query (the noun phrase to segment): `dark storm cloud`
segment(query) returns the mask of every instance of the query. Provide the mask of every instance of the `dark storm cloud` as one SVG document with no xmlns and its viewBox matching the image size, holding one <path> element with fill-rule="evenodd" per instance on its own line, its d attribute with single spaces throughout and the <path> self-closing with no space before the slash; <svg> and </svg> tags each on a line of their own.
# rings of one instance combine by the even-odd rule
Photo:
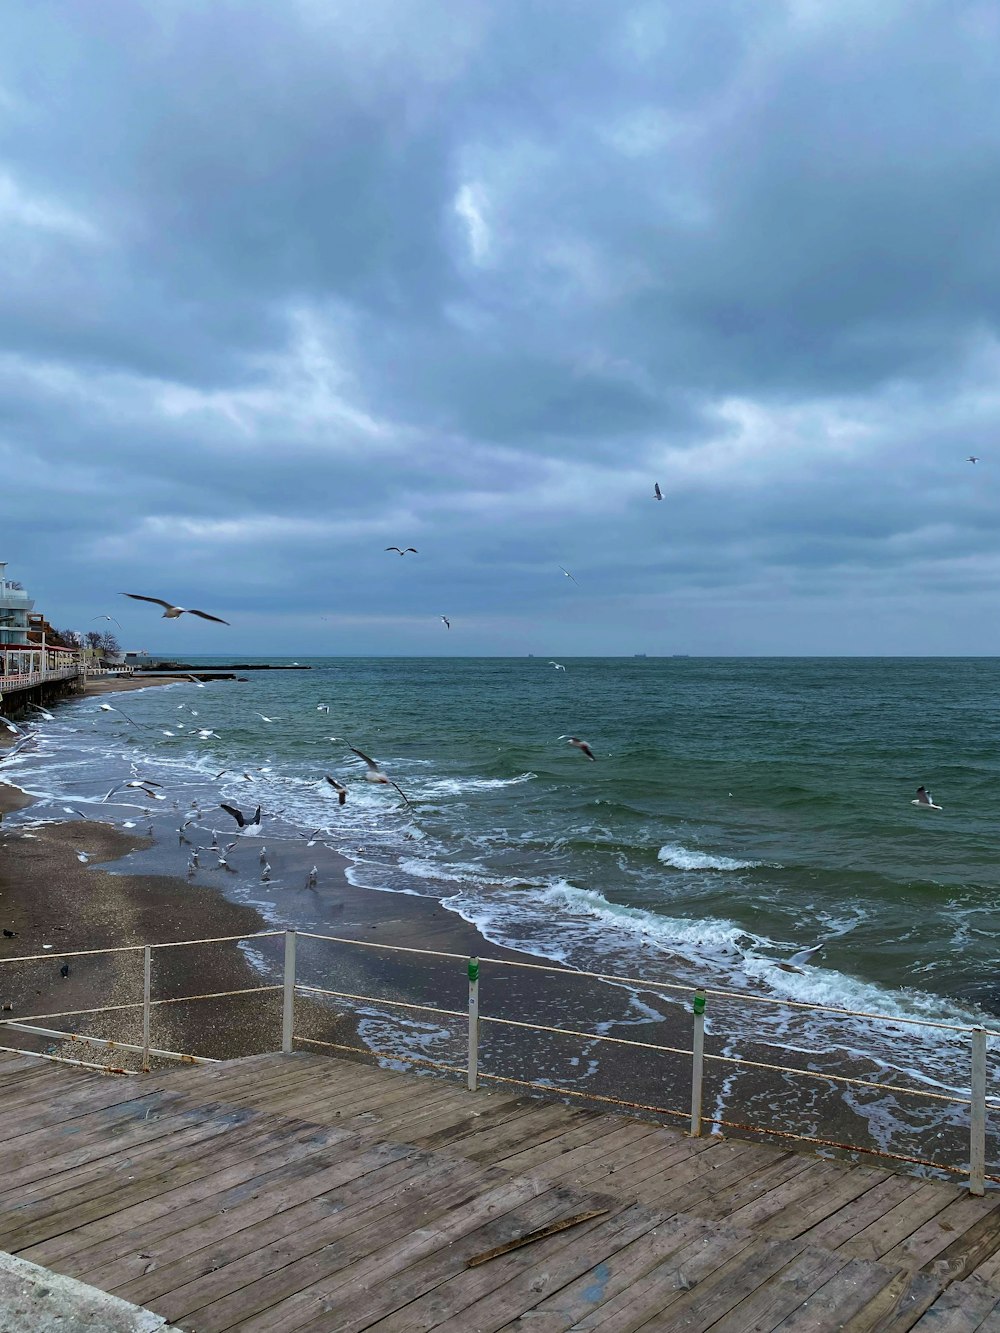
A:
<svg viewBox="0 0 1000 1333">
<path fill-rule="evenodd" d="M 630 650 L 638 628 L 666 649 L 680 617 L 688 648 L 761 650 L 745 619 L 763 601 L 892 595 L 917 576 L 931 594 L 969 599 L 967 649 L 997 649 L 996 632 L 979 612 L 997 565 L 990 450 L 1000 422 L 995 331 L 1000 300 L 1000 129 L 994 113 L 997 13 L 985 4 L 645 3 L 319 3 L 109 1 L 99 6 L 28 4 L 7 11 L 0 69 L 0 446 L 6 496 L 1 555 L 63 621 L 116 595 L 123 565 L 168 596 L 208 595 L 249 622 L 241 649 L 262 645 L 273 616 L 311 643 L 317 606 L 335 610 L 344 633 L 321 648 L 380 649 L 379 624 L 447 610 L 480 617 L 468 649 L 498 651 L 554 623 L 566 648 Z M 399 569 L 381 548 L 398 542 L 422 548 L 418 567 Z M 205 633 L 183 624 L 169 630 L 192 650 Z M 557 567 L 577 572 L 586 613 Z M 928 651 L 949 648 L 929 617 Z M 779 633 L 773 650 L 795 651 L 794 634 Z M 743 598 L 746 615 L 732 616 L 723 596 Z M 396 647 L 441 648 L 417 634 Z"/>
</svg>

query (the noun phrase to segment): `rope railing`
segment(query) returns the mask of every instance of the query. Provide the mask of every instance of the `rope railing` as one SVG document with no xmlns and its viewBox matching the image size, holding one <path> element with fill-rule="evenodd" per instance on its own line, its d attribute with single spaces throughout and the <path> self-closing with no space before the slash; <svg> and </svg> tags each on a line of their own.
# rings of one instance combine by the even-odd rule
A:
<svg viewBox="0 0 1000 1333">
<path fill-rule="evenodd" d="M 144 951 L 142 1001 L 0 1019 L 0 1027 L 75 1043 L 93 1043 L 109 1049 L 140 1053 L 145 1071 L 151 1057 L 207 1063 L 209 1058 L 153 1047 L 150 1037 L 151 1010 L 163 1006 L 282 991 L 282 1051 L 292 1051 L 296 1042 L 464 1075 L 473 1092 L 481 1080 L 515 1085 L 565 1097 L 686 1119 L 688 1112 L 479 1069 L 479 1031 L 482 1023 L 692 1060 L 690 1133 L 699 1136 L 705 1125 L 720 1126 L 900 1161 L 968 1176 L 972 1193 L 983 1193 L 985 1179 L 998 1180 L 985 1174 L 986 1112 L 1000 1097 L 986 1094 L 987 1040 L 1000 1034 L 978 1026 L 874 1013 L 708 988 L 694 991 L 692 1045 L 677 1046 L 479 1013 L 480 967 L 517 968 L 573 979 L 588 978 L 650 991 L 666 990 L 692 996 L 690 985 L 497 958 L 469 959 L 463 954 L 308 932 L 269 930 L 255 933 L 17 956 L 0 962 L 21 963 Z M 946 1030 L 971 1037 L 971 1095 L 927 1088 L 705 1051 L 705 1010 L 708 999 L 772 1004 L 849 1018 Z M 701 1114 L 705 1061 L 871 1091 L 905 1095 L 969 1108 L 970 1164 L 960 1166 L 800 1133 Z M 364 994 L 315 985 L 296 978 L 296 940 L 305 939 L 466 965 L 470 999 L 467 1010 Z M 468 1056 L 465 1068 L 418 1057 L 308 1037 L 294 1032 L 295 997 L 423 1013 L 468 1024 Z M 152 951 L 210 944 L 241 944 L 282 937 L 284 942 L 284 976 L 281 983 L 153 999 L 151 992 Z M 36 1026 L 41 1022 L 139 1010 L 143 1016 L 142 1045 Z"/>
</svg>

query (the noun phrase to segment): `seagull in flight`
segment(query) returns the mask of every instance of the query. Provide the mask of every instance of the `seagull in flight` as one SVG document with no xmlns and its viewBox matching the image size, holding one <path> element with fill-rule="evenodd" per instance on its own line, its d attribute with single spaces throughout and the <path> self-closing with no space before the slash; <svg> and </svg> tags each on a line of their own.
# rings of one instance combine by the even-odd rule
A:
<svg viewBox="0 0 1000 1333">
<path fill-rule="evenodd" d="M 99 706 L 100 711 L 115 711 L 125 718 L 125 720 L 134 726 L 139 726 L 133 720 L 120 709 L 107 703 L 101 703 Z"/>
<path fill-rule="evenodd" d="M 410 547 L 402 549 L 397 546 L 392 546 L 383 549 L 386 551 L 395 551 L 399 553 L 401 557 L 407 553 L 411 552 L 414 553 L 418 553 L 417 548 Z"/>
<path fill-rule="evenodd" d="M 338 795 L 338 803 L 342 806 L 346 803 L 348 792 L 348 788 L 328 775 L 325 775 L 325 779 L 328 783 Z"/>
<path fill-rule="evenodd" d="M 54 715 L 49 711 L 45 707 L 31 703 L 28 703 L 28 707 L 35 711 L 38 711 L 42 716 L 44 720 L 49 721 L 54 720 Z"/>
<path fill-rule="evenodd" d="M 219 806 L 234 818 L 241 829 L 255 825 L 260 825 L 261 821 L 261 808 L 258 804 L 255 814 L 252 818 L 245 816 L 243 812 L 235 807 L 221 802 Z"/>
<path fill-rule="evenodd" d="M 143 791 L 149 799 L 160 800 L 166 800 L 163 796 L 149 789 L 161 787 L 163 785 L 151 780 L 137 779 L 120 782 L 109 790 L 99 803 L 104 803 L 116 792 L 125 788 L 138 789 Z"/>
<path fill-rule="evenodd" d="M 969 456 L 966 461 L 973 464 L 977 464 L 979 460 L 978 456 Z"/>
<path fill-rule="evenodd" d="M 395 788 L 409 808 L 412 808 L 411 803 L 398 785 L 381 772 L 376 761 L 369 756 L 352 745 L 348 741 L 348 748 L 365 762 L 368 767 L 368 771 L 365 776 L 367 781 L 378 784 L 389 785 Z"/>
<path fill-rule="evenodd" d="M 442 615 L 441 618 L 446 627 L 450 630 L 450 621 L 446 616 Z"/>
<path fill-rule="evenodd" d="M 327 704 L 321 704 L 316 706 L 316 711 L 319 711 L 329 713 L 331 707 Z"/>
<path fill-rule="evenodd" d="M 663 497 L 659 483 L 654 483 L 654 493 L 656 501 L 662 501 Z"/>
<path fill-rule="evenodd" d="M 571 736 L 561 736 L 557 739 L 565 739 L 571 745 L 577 748 L 591 761 L 596 761 L 595 757 L 589 744 L 579 738 Z"/>
<path fill-rule="evenodd" d="M 577 581 L 575 578 L 568 570 L 561 566 L 559 567 L 565 576 L 570 579 L 579 586 Z"/>
<path fill-rule="evenodd" d="M 195 684 L 199 688 L 205 688 L 205 684 L 195 675 L 188 673 L 184 673 L 184 678 Z M 183 707 L 183 705 L 179 705 L 179 707 Z"/>
<path fill-rule="evenodd" d="M 113 617 L 109 615 L 100 615 L 92 618 L 92 621 L 97 620 L 105 620 L 115 624 L 121 629 L 122 627 L 120 623 Z"/>
<path fill-rule="evenodd" d="M 554 661 L 550 660 L 548 664 L 552 665 L 557 671 L 561 670 L 562 672 L 566 670 L 565 666 Z"/>
<path fill-rule="evenodd" d="M 267 723 L 272 723 L 280 720 L 261 714 L 259 712 L 255 714 Z"/>
<path fill-rule="evenodd" d="M 186 613 L 214 622 L 229 625 L 230 623 L 220 618 L 197 609 L 179 607 L 159 598 L 136 594 L 123 594 L 129 598 L 153 603 L 164 607 L 163 618 L 170 618 L 175 619 Z"/>
<path fill-rule="evenodd" d="M 0 716 L 0 724 L 4 725 L 8 731 L 15 735 L 27 736 L 29 733 L 6 717 Z"/>
<path fill-rule="evenodd" d="M 942 807 L 934 803 L 931 795 L 923 785 L 917 788 L 917 794 L 915 799 L 911 803 L 915 805 L 935 810 L 942 810 Z"/>
</svg>

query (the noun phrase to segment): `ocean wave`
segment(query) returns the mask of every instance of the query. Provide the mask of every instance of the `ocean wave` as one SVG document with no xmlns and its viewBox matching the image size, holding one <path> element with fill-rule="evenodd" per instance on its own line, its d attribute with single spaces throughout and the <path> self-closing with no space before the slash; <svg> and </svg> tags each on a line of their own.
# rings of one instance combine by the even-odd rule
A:
<svg viewBox="0 0 1000 1333">
<path fill-rule="evenodd" d="M 765 863 L 754 860 L 744 860 L 721 856 L 716 856 L 692 850 L 677 843 L 669 843 L 661 846 L 657 854 L 657 859 L 664 864 L 680 870 L 708 870 L 731 871 L 758 867 Z"/>
</svg>

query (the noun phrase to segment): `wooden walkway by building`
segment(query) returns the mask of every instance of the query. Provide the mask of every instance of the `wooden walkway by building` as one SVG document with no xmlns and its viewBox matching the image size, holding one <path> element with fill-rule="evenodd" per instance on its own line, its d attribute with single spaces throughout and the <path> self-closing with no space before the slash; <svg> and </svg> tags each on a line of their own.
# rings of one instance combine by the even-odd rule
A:
<svg viewBox="0 0 1000 1333">
<path fill-rule="evenodd" d="M 977 1198 L 955 1186 L 739 1140 L 691 1137 L 650 1122 L 495 1092 L 471 1093 L 452 1082 L 307 1054 L 275 1055 L 125 1078 L 77 1071 L 22 1055 L 0 1054 L 0 1101 L 4 1130 L 0 1195 L 0 1248 L 140 1304 L 197 1333 L 265 1333 L 430 1330 L 711 1330 L 716 1333 L 916 1330 L 920 1333 L 1000 1333 L 1000 1192 Z"/>
</svg>

